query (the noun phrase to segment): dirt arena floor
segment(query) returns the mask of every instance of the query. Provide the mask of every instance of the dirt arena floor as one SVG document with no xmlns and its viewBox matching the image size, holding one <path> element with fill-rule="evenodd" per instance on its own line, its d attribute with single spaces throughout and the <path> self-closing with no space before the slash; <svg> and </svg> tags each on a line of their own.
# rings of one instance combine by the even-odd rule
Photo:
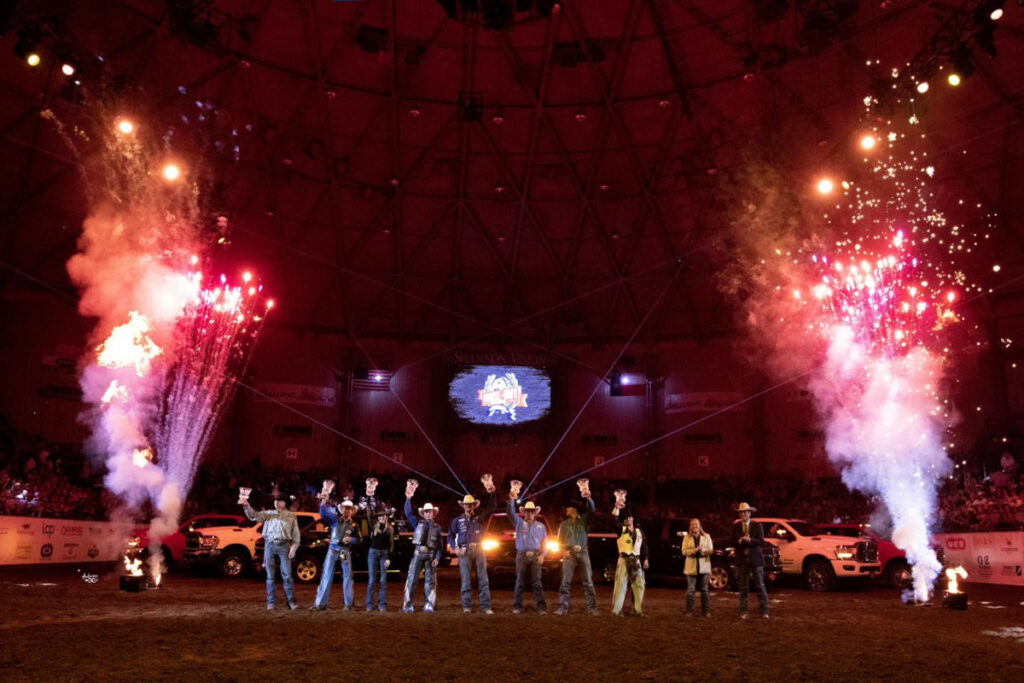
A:
<svg viewBox="0 0 1024 683">
<path fill-rule="evenodd" d="M 648 589 L 644 618 L 610 616 L 611 588 L 599 585 L 600 616 L 589 616 L 582 610 L 582 590 L 574 589 L 574 613 L 567 617 L 511 614 L 511 591 L 495 590 L 496 615 L 463 615 L 457 599 L 457 574 L 443 570 L 437 614 L 342 612 L 340 583 L 330 597 L 335 608 L 325 613 L 308 612 L 315 588 L 298 586 L 299 610 L 265 611 L 263 582 L 258 579 L 231 581 L 192 575 L 168 575 L 162 588 L 135 595 L 119 591 L 116 576 L 102 573 L 97 583 L 86 583 L 73 567 L 44 569 L 0 571 L 0 681 L 82 680 L 209 681 L 276 680 L 560 680 L 895 680 L 1024 681 L 1024 590 L 968 585 L 970 608 L 962 613 L 937 606 L 911 607 L 901 603 L 895 591 L 881 588 L 815 595 L 786 585 L 772 591 L 772 619 L 740 621 L 735 593 L 713 595 L 711 619 L 683 617 L 684 590 L 667 586 Z M 389 583 L 391 609 L 400 601 L 401 584 Z M 365 595 L 364 584 L 356 582 L 357 606 Z M 549 610 L 558 598 L 549 592 Z"/>
</svg>

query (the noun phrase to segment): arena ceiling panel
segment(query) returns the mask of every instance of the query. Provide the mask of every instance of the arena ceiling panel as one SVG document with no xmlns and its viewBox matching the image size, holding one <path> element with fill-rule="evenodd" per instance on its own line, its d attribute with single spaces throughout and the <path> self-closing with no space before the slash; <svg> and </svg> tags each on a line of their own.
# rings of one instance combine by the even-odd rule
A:
<svg viewBox="0 0 1024 683">
<path fill-rule="evenodd" d="M 957 89 L 935 84 L 915 102 L 948 197 L 967 196 L 999 211 L 1001 232 L 992 243 L 1001 253 L 1018 254 L 1024 235 L 1020 205 L 1024 9 L 1010 1 L 992 36 L 996 57 L 989 55 L 975 15 L 991 3 L 929 1 L 566 0 L 556 3 L 481 1 L 482 5 L 511 8 L 514 27 L 494 29 L 510 15 L 465 12 L 464 3 L 429 0 L 171 0 L 13 3 L 0 60 L 0 210 L 3 216 L 3 287 L 72 290 L 64 269 L 90 205 L 86 190 L 101 139 L 95 130 L 108 116 L 127 111 L 182 158 L 200 189 L 211 232 L 217 215 L 230 218 L 229 244 L 217 248 L 220 261 L 254 267 L 282 303 L 275 324 L 350 337 L 454 342 L 477 338 L 543 345 L 621 343 L 640 329 L 640 340 L 706 339 L 732 333 L 738 322 L 716 287 L 726 197 L 721 190 L 752 145 L 770 145 L 792 171 L 795 184 L 810 184 L 816 173 L 849 167 L 864 96 L 892 68 L 912 63 L 927 71 L 952 63 L 945 37 L 958 16 L 974 73 Z M 76 59 L 93 61 L 81 87 L 70 93 L 56 53 L 30 69 L 13 53 L 26 22 L 40 30 L 43 44 L 73 46 Z"/>
</svg>

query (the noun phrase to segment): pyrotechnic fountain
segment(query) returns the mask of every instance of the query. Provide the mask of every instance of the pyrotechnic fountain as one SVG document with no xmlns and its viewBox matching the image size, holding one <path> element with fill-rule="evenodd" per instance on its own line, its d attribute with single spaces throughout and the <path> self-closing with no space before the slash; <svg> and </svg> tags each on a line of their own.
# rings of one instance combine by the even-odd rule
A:
<svg viewBox="0 0 1024 683">
<path fill-rule="evenodd" d="M 861 140 L 865 169 L 863 182 L 818 183 L 818 193 L 839 193 L 823 217 L 806 221 L 820 226 L 813 233 L 802 226 L 796 200 L 777 187 L 757 188 L 761 195 L 745 203 L 746 212 L 735 221 L 746 273 L 734 273 L 729 288 L 753 292 L 748 305 L 749 321 L 763 340 L 775 344 L 775 365 L 804 374 L 826 426 L 826 451 L 849 488 L 880 497 L 892 521 L 894 544 L 905 550 L 913 569 L 913 598 L 925 602 L 942 567 L 929 542 L 938 485 L 951 469 L 943 437 L 955 420 L 948 398 L 942 394 L 942 381 L 950 350 L 945 328 L 959 319 L 953 308 L 973 288 L 955 262 L 978 248 L 980 241 L 934 206 L 928 186 L 935 170 L 919 147 L 924 138 L 915 115 L 906 120 L 880 118 L 872 109 L 877 103 L 869 98 L 865 102 L 872 130 Z"/>
<path fill-rule="evenodd" d="M 138 126 L 118 118 L 105 146 L 103 186 L 94 199 L 94 213 L 85 223 L 79 251 L 67 265 L 73 280 L 82 288 L 81 313 L 99 318 L 96 332 L 97 344 L 81 376 L 84 400 L 94 407 L 85 417 L 93 428 L 90 447 L 107 465 L 106 486 L 133 508 L 151 501 L 155 513 L 149 529 L 150 549 L 160 549 L 159 539 L 176 530 L 181 506 L 190 489 L 198 463 L 235 389 L 234 379 L 244 372 L 267 310 L 272 306 L 248 272 L 236 287 L 222 275 L 217 286 L 204 288 L 198 255 L 202 246 L 196 185 L 182 181 L 180 168 L 173 178 L 154 171 L 154 163 L 165 151 L 145 146 Z M 158 581 L 162 559 L 157 551 L 150 559 L 151 572 Z M 218 227 L 223 229 L 226 218 L 218 217 Z"/>
</svg>

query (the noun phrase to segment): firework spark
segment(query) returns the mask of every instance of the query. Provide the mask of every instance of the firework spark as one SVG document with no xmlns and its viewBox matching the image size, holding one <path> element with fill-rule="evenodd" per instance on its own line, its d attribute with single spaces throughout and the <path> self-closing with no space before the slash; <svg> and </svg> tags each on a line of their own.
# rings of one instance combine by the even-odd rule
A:
<svg viewBox="0 0 1024 683">
<path fill-rule="evenodd" d="M 778 356 L 791 364 L 796 357 L 810 373 L 809 387 L 826 422 L 826 450 L 849 488 L 880 496 L 893 525 L 893 539 L 914 566 L 914 597 L 926 601 L 941 567 L 929 543 L 929 533 L 934 521 L 937 486 L 951 469 L 942 437 L 955 420 L 940 386 L 950 354 L 945 330 L 960 319 L 955 310 L 961 299 L 982 289 L 969 283 L 957 261 L 977 250 L 983 240 L 939 210 L 929 186 L 936 167 L 928 160 L 918 118 L 881 120 L 872 110 L 876 103 L 868 98 L 865 120 L 875 122 L 867 132 L 874 144 L 863 147 L 863 181 L 844 181 L 826 213 L 807 222 L 818 226 L 812 234 L 789 213 L 784 190 L 762 191 L 737 223 L 746 266 L 741 286 L 753 292 L 747 318 L 765 339 L 775 342 Z"/>
</svg>

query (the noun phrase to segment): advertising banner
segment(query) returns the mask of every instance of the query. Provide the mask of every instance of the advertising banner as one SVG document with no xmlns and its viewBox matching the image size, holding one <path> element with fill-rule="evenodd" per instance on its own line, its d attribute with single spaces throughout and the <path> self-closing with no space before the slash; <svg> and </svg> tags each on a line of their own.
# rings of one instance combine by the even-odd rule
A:
<svg viewBox="0 0 1024 683">
<path fill-rule="evenodd" d="M 947 567 L 963 566 L 968 573 L 967 581 L 972 582 L 1019 586 L 1024 586 L 1024 576 L 1021 571 L 1024 566 L 1024 532 L 1010 531 L 1006 532 L 981 532 L 938 534 L 935 537 L 945 550 L 945 563 Z"/>
<path fill-rule="evenodd" d="M 41 564 L 116 561 L 125 548 L 125 540 L 131 529 L 130 525 L 101 521 L 66 520 L 50 518 L 0 516 L 0 565 Z"/>
</svg>

